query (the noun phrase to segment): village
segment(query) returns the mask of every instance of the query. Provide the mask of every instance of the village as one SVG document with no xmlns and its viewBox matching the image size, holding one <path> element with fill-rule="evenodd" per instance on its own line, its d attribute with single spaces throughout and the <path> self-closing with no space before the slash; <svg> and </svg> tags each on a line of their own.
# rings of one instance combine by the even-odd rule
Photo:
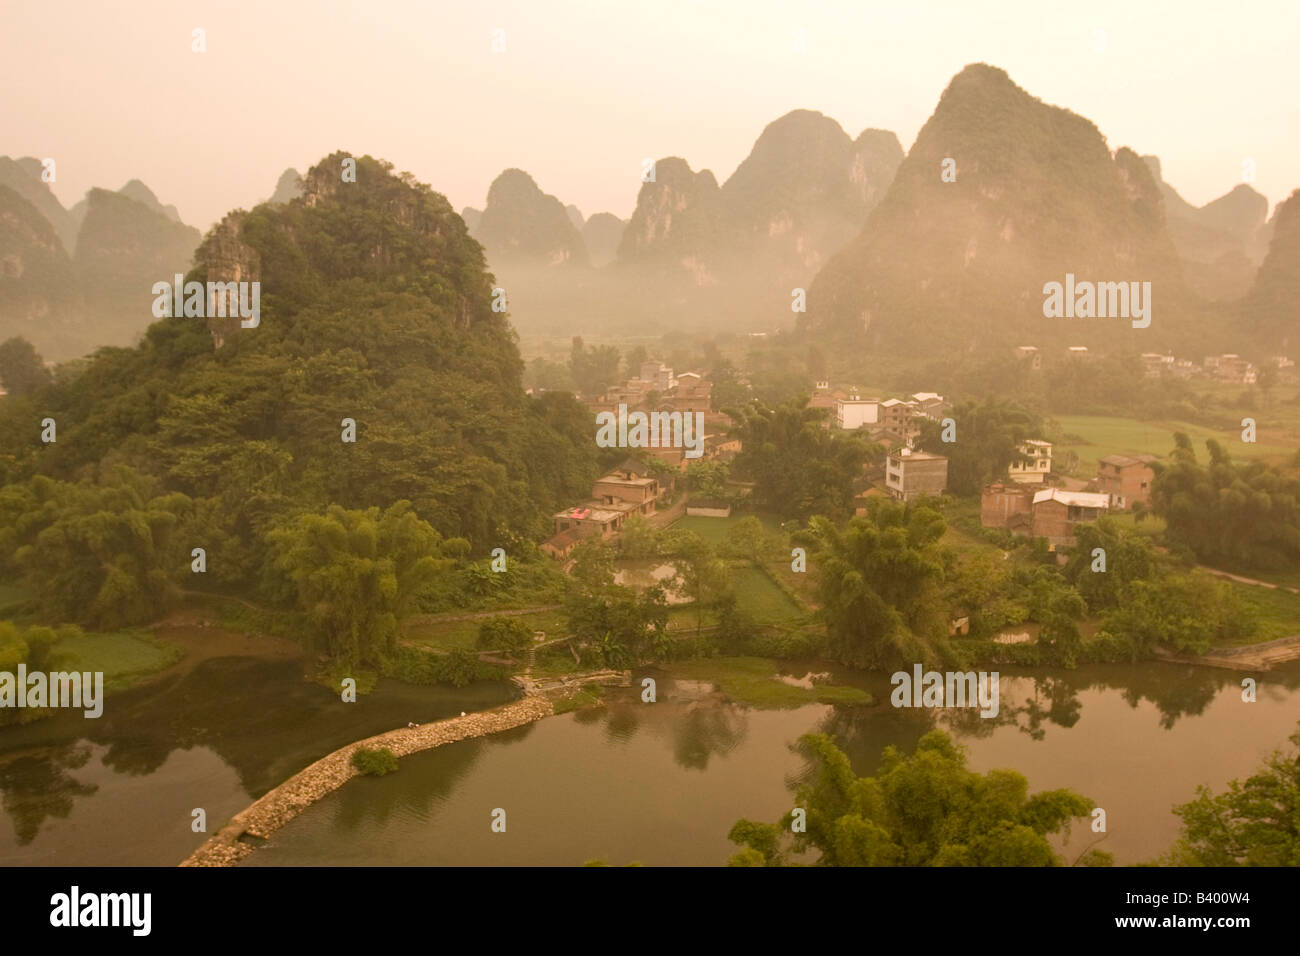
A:
<svg viewBox="0 0 1300 956">
<path fill-rule="evenodd" d="M 539 545 L 543 552 L 562 561 L 584 537 L 616 538 L 632 515 L 639 515 L 662 527 L 683 516 L 727 518 L 750 490 L 746 482 L 730 481 L 727 496 L 703 495 L 693 488 L 681 499 L 691 461 L 730 463 L 741 450 L 741 440 L 730 435 L 733 423 L 726 413 L 712 406 L 712 384 L 701 371 L 677 373 L 659 361 L 643 362 L 638 376 L 584 401 L 597 416 L 612 416 L 617 408 L 647 415 L 694 415 L 704 426 L 699 455 L 682 442 L 644 449 L 624 440 L 631 454 L 593 482 L 590 499 L 554 514 L 554 534 Z M 1075 526 L 1105 514 L 1144 509 L 1149 503 L 1155 454 L 1099 456 L 1093 477 L 1083 479 L 1053 470 L 1053 442 L 1031 437 L 1018 446 L 1020 457 L 980 493 L 981 526 L 1004 529 L 1018 536 L 1044 539 L 1051 552 L 1075 546 Z M 881 495 L 911 504 L 925 497 L 938 498 L 948 492 L 948 457 L 916 447 L 923 421 L 950 422 L 951 402 L 936 392 L 917 392 L 901 398 L 863 397 L 855 386 L 835 386 L 824 380 L 813 383 L 807 407 L 825 410 L 824 428 L 861 433 L 879 452 L 869 460 L 856 487 L 856 514 L 865 513 L 865 499 Z M 1233 354 L 1208 358 L 1200 368 L 1242 382 L 1253 381 L 1256 369 Z M 1159 374 L 1187 367 L 1170 356 L 1144 356 L 1144 365 Z M 1018 357 L 1037 361 L 1037 349 L 1027 345 L 1016 350 Z M 1278 368 L 1291 368 L 1281 358 Z"/>
</svg>

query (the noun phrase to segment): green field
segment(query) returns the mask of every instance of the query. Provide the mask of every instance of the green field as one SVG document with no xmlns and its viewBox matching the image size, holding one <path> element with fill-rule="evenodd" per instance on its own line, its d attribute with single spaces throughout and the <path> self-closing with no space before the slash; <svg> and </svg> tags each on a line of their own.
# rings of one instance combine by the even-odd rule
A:
<svg viewBox="0 0 1300 956">
<path fill-rule="evenodd" d="M 416 644 L 449 650 L 455 648 L 474 649 L 479 629 L 485 618 L 449 621 L 422 622 L 418 621 L 408 622 L 403 629 L 405 639 Z M 566 635 L 567 631 L 564 616 L 558 611 L 544 611 L 521 615 L 511 615 L 532 630 L 546 631 L 548 640 Z"/>
<path fill-rule="evenodd" d="M 740 609 L 749 615 L 757 624 L 770 624 L 788 622 L 803 617 L 803 612 L 778 585 L 763 571 L 748 565 L 735 565 L 730 570 L 731 582 L 735 591 Z"/>
<path fill-rule="evenodd" d="M 131 630 L 109 633 L 88 633 L 61 639 L 54 647 L 58 670 L 103 671 L 106 688 L 119 689 L 128 686 L 139 678 L 162 670 L 182 657 L 185 653 L 181 647 L 143 630 Z"/>
<path fill-rule="evenodd" d="M 694 532 L 708 545 L 716 547 L 724 543 L 729 530 L 747 515 L 734 513 L 728 518 L 714 518 L 695 516 L 684 516 L 668 527 L 672 530 L 686 530 Z M 780 521 L 771 515 L 758 514 L 759 519 L 768 530 L 780 532 Z"/>
<path fill-rule="evenodd" d="M 1059 429 L 1053 451 L 1053 470 L 1062 473 L 1066 454 L 1073 451 L 1079 457 L 1078 465 L 1068 473 L 1081 478 L 1090 478 L 1096 475 L 1098 459 L 1113 454 L 1151 454 L 1166 458 L 1174 446 L 1173 433 L 1180 431 L 1189 435 L 1201 461 L 1209 460 L 1203 443 L 1209 438 L 1216 438 L 1232 457 L 1240 459 L 1261 457 L 1274 460 L 1290 458 L 1300 446 L 1289 429 L 1269 429 L 1266 415 L 1256 415 L 1258 425 L 1257 442 L 1250 444 L 1242 443 L 1240 429 L 1222 431 L 1182 422 L 1146 422 L 1135 419 L 1097 416 L 1062 416 L 1057 419 Z M 1066 434 L 1082 437 L 1084 442 L 1066 441 Z"/>
</svg>

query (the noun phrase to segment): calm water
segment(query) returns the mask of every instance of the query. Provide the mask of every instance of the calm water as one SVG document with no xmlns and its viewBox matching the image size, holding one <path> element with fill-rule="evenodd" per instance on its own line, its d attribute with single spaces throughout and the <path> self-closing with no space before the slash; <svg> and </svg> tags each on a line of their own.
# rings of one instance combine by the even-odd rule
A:
<svg viewBox="0 0 1300 956">
<path fill-rule="evenodd" d="M 922 734 L 938 725 L 954 732 L 969 750 L 971 766 L 980 771 L 1009 766 L 1026 774 L 1032 790 L 1071 787 L 1107 809 L 1109 837 L 1099 845 L 1125 864 L 1147 860 L 1165 850 L 1177 835 L 1178 821 L 1169 808 L 1193 798 L 1198 783 L 1220 788 L 1229 778 L 1246 776 L 1295 729 L 1300 716 L 1300 666 L 1269 671 L 1252 705 L 1240 701 L 1240 677 L 1229 671 L 1161 664 L 1092 666 L 1028 676 L 1002 671 L 1000 716 L 988 721 L 971 713 L 812 705 L 789 711 L 766 711 L 719 703 L 693 682 L 674 683 L 659 673 L 659 702 L 649 706 L 630 696 L 596 711 L 554 717 L 497 737 L 468 741 L 404 758 L 399 772 L 381 779 L 356 779 L 309 809 L 246 860 L 244 865 L 341 864 L 578 864 L 597 857 L 613 864 L 722 864 L 735 849 L 725 835 L 740 816 L 773 821 L 792 806 L 790 786 L 807 768 L 791 745 L 800 734 L 821 729 L 836 737 L 862 775 L 874 772 L 886 744 L 911 749 Z M 887 703 L 889 687 L 885 676 L 836 674 L 841 681 L 865 687 Z M 1084 822 L 1069 845 L 1071 859 L 1094 839 Z M 494 808 L 506 809 L 507 832 L 492 833 L 489 824 Z"/>
<path fill-rule="evenodd" d="M 518 695 L 508 682 L 480 683 L 461 690 L 417 687 L 387 680 L 355 703 L 344 704 L 338 694 L 303 680 L 299 663 L 226 656 L 202 662 L 189 673 L 109 697 L 102 717 L 91 721 L 72 711 L 27 726 L 0 728 L 0 865 L 175 865 L 236 812 L 314 760 L 351 741 L 416 721 L 421 723 L 501 703 Z M 191 832 L 192 809 L 205 809 L 209 834 Z"/>
</svg>

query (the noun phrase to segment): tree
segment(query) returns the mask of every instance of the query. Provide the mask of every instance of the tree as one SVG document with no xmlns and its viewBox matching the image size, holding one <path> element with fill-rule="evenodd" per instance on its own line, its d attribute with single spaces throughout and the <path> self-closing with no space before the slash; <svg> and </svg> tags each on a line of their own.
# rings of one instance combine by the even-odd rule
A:
<svg viewBox="0 0 1300 956">
<path fill-rule="evenodd" d="M 780 544 L 778 536 L 766 529 L 758 516 L 747 515 L 730 525 L 726 533 L 725 544 L 726 553 L 759 564 L 774 554 Z"/>
<path fill-rule="evenodd" d="M 1274 752 L 1255 773 L 1243 782 L 1231 780 L 1225 792 L 1216 796 L 1208 787 L 1198 787 L 1196 799 L 1173 809 L 1182 820 L 1181 835 L 1164 862 L 1177 866 L 1245 866 L 1300 867 L 1300 734 L 1299 730 L 1288 738 L 1292 746 L 1290 753 Z"/>
<path fill-rule="evenodd" d="M 119 467 L 100 484 L 62 482 L 36 476 L 24 486 L 9 486 L 0 496 L 0 543 L 13 548 L 12 566 L 18 571 L 43 616 L 60 621 L 77 620 L 106 630 L 156 620 L 176 597 L 176 579 L 189 572 L 188 543 L 176 540 L 175 529 L 193 503 L 183 494 L 158 494 L 155 480 L 125 467 Z"/>
<path fill-rule="evenodd" d="M 1202 562 L 1233 568 L 1287 569 L 1300 560 L 1300 479 L 1260 461 L 1237 465 L 1214 439 L 1205 442 L 1211 460 L 1202 468 L 1186 433 L 1175 433 L 1175 447 L 1168 462 L 1154 463 L 1155 476 L 1151 494 L 1151 510 L 1166 521 L 1166 537 L 1171 546 L 1187 548 Z"/>
<path fill-rule="evenodd" d="M 734 471 L 755 481 L 754 497 L 759 503 L 784 517 L 806 520 L 814 513 L 842 519 L 853 512 L 854 481 L 861 477 L 866 459 L 879 448 L 864 441 L 860 435 L 823 427 L 824 410 L 805 407 L 806 401 L 801 397 L 772 409 L 757 400 L 734 412 L 739 422 L 733 432 L 742 440 L 742 449 L 734 461 Z"/>
<path fill-rule="evenodd" d="M 1075 529 L 1077 544 L 1064 569 L 1065 576 L 1085 600 L 1090 611 L 1096 613 L 1118 605 L 1132 582 L 1150 579 L 1156 566 L 1156 553 L 1147 537 L 1123 529 L 1114 519 L 1104 517 L 1095 522 L 1080 522 Z M 1098 547 L 1102 550 L 1105 562 L 1104 571 L 1093 571 Z"/>
<path fill-rule="evenodd" d="M 476 642 L 477 648 L 485 650 L 503 650 L 513 653 L 518 653 L 527 649 L 532 643 L 532 630 L 518 617 L 499 616 L 485 619 L 480 625 Z"/>
<path fill-rule="evenodd" d="M 1047 836 L 1068 831 L 1073 820 L 1088 816 L 1094 804 L 1073 791 L 1061 789 L 1029 795 L 1026 777 L 1012 770 L 994 770 L 982 775 L 967 768 L 965 752 L 946 732 L 935 730 L 923 735 L 910 757 L 888 746 L 875 777 L 856 777 L 846 756 L 826 734 L 805 734 L 799 742 L 811 766 L 796 794 L 795 805 L 805 811 L 806 831 L 791 833 L 792 813 L 774 825 L 741 820 L 730 830 L 729 839 L 747 848 L 733 857 L 730 865 L 784 865 L 787 836 L 792 851 L 818 850 L 818 866 L 1064 866 Z"/>
<path fill-rule="evenodd" d="M 575 336 L 572 341 L 570 364 L 570 371 L 574 382 L 581 393 L 585 396 L 593 396 L 601 394 L 618 380 L 620 356 L 616 347 L 610 345 L 600 346 L 589 349 L 585 346 L 581 337 Z"/>
<path fill-rule="evenodd" d="M 629 516 L 619 540 L 621 553 L 624 557 L 636 560 L 656 557 L 659 553 L 658 532 L 643 515 L 635 513 Z"/>
<path fill-rule="evenodd" d="M 32 344 L 22 337 L 13 337 L 0 344 L 0 384 L 10 395 L 17 396 L 28 395 L 51 382 L 52 378 Z"/>
<path fill-rule="evenodd" d="M 440 556 L 438 532 L 414 515 L 409 502 L 399 501 L 382 513 L 375 507 L 360 512 L 332 505 L 322 514 L 303 514 L 267 536 L 273 567 L 292 586 L 299 608 L 324 636 L 326 649 L 333 659 L 348 665 L 381 664 L 396 648 L 399 621 L 408 613 L 417 594 L 451 563 Z"/>
<path fill-rule="evenodd" d="M 1231 585 L 1211 579 L 1202 573 L 1192 575 L 1168 575 L 1148 581 L 1133 581 L 1124 592 L 1124 599 L 1104 616 L 1102 632 L 1129 641 L 1139 654 L 1148 652 L 1159 644 L 1184 653 L 1203 654 L 1212 646 L 1236 644 L 1250 637 L 1258 627 L 1255 612 L 1243 603 Z"/>
<path fill-rule="evenodd" d="M 699 460 L 689 463 L 687 470 L 687 475 L 693 496 L 705 499 L 720 499 L 726 497 L 726 485 L 729 469 L 725 462 L 708 460 Z"/>
<path fill-rule="evenodd" d="M 686 594 L 694 602 L 697 614 L 697 634 L 702 627 L 702 618 L 705 607 L 715 604 L 729 587 L 729 578 L 725 564 L 707 544 L 694 532 L 673 532 L 665 537 L 665 549 L 670 555 L 670 560 L 676 570 L 676 581 L 682 593 Z"/>
<path fill-rule="evenodd" d="M 806 535 L 795 537 L 814 546 L 818 594 L 827 628 L 829 650 L 837 659 L 862 667 L 878 667 L 934 659 L 937 655 L 935 640 L 946 633 L 947 620 L 935 617 L 936 593 L 944 572 L 937 545 L 945 530 L 944 518 L 925 505 L 913 507 L 875 497 L 869 500 L 867 515 L 852 518 L 842 531 L 821 517 L 814 518 Z"/>
<path fill-rule="evenodd" d="M 968 401 L 955 407 L 951 416 L 956 426 L 955 441 L 944 442 L 942 423 L 931 419 L 922 419 L 918 445 L 926 451 L 948 457 L 948 489 L 956 495 L 978 495 L 985 484 L 1006 474 L 1009 465 L 1024 459 L 1018 447 L 1025 440 L 1036 436 L 1041 426 L 1037 417 L 1013 400 L 989 398 L 982 402 Z"/>
</svg>

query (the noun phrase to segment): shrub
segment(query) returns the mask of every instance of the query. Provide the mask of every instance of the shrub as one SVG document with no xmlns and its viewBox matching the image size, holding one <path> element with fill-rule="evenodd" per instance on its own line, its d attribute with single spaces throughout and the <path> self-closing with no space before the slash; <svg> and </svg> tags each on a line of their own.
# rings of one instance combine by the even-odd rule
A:
<svg viewBox="0 0 1300 956">
<path fill-rule="evenodd" d="M 389 748 L 370 749 L 366 748 L 359 748 L 352 753 L 351 763 L 362 775 L 383 776 L 398 769 L 398 759 Z"/>
</svg>

